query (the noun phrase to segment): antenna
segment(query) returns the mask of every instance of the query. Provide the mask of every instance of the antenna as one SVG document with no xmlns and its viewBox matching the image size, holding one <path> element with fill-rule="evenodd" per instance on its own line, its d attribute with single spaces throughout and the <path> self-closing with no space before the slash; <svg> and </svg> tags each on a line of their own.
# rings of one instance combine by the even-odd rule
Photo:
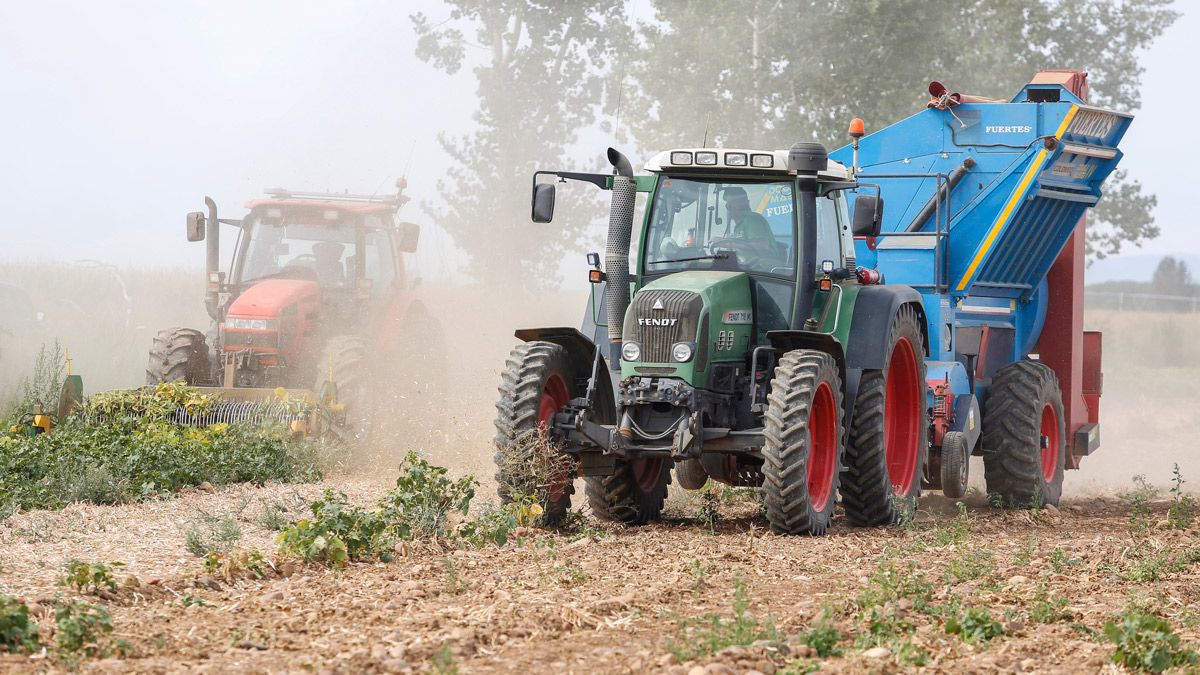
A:
<svg viewBox="0 0 1200 675">
<path fill-rule="evenodd" d="M 415 149 L 416 140 L 414 139 L 410 145 L 410 151 L 408 155 L 402 176 L 406 177 L 408 169 L 410 168 Z"/>
<path fill-rule="evenodd" d="M 618 98 L 615 116 L 613 136 L 614 142 L 619 142 L 619 132 L 621 115 L 623 98 L 623 87 L 619 86 L 623 83 L 623 76 L 618 83 L 619 89 L 618 94 Z"/>
<path fill-rule="evenodd" d="M 710 114 L 706 113 L 706 117 L 704 134 L 701 148 L 707 148 L 707 138 L 709 131 Z"/>
</svg>

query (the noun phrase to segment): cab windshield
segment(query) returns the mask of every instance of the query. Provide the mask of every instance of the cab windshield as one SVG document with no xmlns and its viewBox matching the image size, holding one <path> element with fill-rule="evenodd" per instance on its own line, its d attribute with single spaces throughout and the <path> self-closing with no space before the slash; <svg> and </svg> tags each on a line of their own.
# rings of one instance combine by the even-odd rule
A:
<svg viewBox="0 0 1200 675">
<path fill-rule="evenodd" d="M 685 270 L 735 270 L 792 277 L 796 235 L 794 184 L 788 181 L 748 183 L 696 178 L 663 177 L 660 181 L 653 201 L 646 242 L 645 274 L 655 274 Z"/>
<path fill-rule="evenodd" d="M 330 211 L 266 209 L 253 212 L 245 221 L 245 237 L 239 282 L 243 284 L 267 277 L 298 278 L 315 280 L 325 289 L 354 288 L 359 274 L 377 285 L 390 283 L 394 275 L 395 263 L 387 232 L 378 216 L 369 215 L 362 218 Z M 333 213 L 338 218 L 328 218 Z"/>
</svg>

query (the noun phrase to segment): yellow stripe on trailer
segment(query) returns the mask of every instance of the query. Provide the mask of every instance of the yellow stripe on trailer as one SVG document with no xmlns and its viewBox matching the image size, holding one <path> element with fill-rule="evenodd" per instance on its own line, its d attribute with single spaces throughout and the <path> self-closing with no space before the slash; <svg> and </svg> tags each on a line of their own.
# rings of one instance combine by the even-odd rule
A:
<svg viewBox="0 0 1200 675">
<path fill-rule="evenodd" d="M 956 288 L 959 292 L 966 289 L 983 260 L 994 244 L 999 234 L 1010 218 L 1021 198 L 1023 198 L 1030 184 L 1044 163 L 1049 151 L 1043 147 L 1020 180 L 1019 184 L 990 230 Z M 1079 105 L 1073 105 L 1064 118 L 1056 132 L 1054 137 L 1060 140 L 1079 109 Z"/>
</svg>

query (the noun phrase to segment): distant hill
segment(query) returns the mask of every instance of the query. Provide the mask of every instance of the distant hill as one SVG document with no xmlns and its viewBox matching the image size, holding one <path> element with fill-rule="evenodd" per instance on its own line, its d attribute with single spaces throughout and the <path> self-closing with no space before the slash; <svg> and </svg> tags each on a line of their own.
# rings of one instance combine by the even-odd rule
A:
<svg viewBox="0 0 1200 675">
<path fill-rule="evenodd" d="M 1155 269 L 1165 254 L 1140 254 L 1121 255 L 1095 261 L 1085 272 L 1085 283 L 1092 284 L 1114 281 L 1138 281 L 1147 282 L 1151 280 Z M 1200 254 L 1169 254 L 1176 258 L 1185 261 L 1192 272 L 1194 278 L 1200 278 Z"/>
</svg>

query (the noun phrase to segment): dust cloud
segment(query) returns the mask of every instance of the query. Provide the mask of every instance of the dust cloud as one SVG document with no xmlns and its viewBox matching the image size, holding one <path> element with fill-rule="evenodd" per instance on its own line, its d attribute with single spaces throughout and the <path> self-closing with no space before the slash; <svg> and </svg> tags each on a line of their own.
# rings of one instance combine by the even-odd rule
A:
<svg viewBox="0 0 1200 675">
<path fill-rule="evenodd" d="M 474 474 L 490 493 L 494 407 L 506 354 L 517 342 L 512 331 L 522 327 L 579 325 L 587 304 L 587 290 L 530 290 L 526 283 L 451 283 L 446 281 L 420 285 L 416 293 L 438 322 L 443 345 L 418 344 L 379 363 L 381 372 L 399 372 L 419 382 L 437 382 L 436 389 L 380 378 L 375 396 L 389 403 L 377 412 L 377 434 L 365 456 L 347 456 L 347 464 L 386 483 L 394 478 L 397 464 L 409 450 L 418 451 L 457 474 Z M 30 374 L 39 348 L 57 341 L 71 357 L 72 371 L 84 377 L 86 393 L 141 385 L 150 342 L 159 328 L 186 326 L 206 330 L 209 322 L 202 305 L 203 282 L 201 269 L 123 268 L 87 263 L 6 263 L 0 266 L 0 283 L 26 289 L 32 309 L 45 317 L 19 333 L 0 335 L 0 398 L 9 399 L 21 378 Z M 1197 412 L 1200 408 L 1200 356 L 1190 346 L 1189 336 L 1200 333 L 1200 316 L 1094 311 L 1087 314 L 1088 328 L 1103 331 L 1105 388 L 1101 410 L 1101 448 L 1066 476 L 1066 495 L 1121 490 L 1139 473 L 1158 486 L 1168 486 L 1176 462 L 1186 480 L 1200 476 Z M 976 457 L 971 465 L 972 483 L 983 490 L 982 462 Z"/>
<path fill-rule="evenodd" d="M 458 475 L 472 473 L 484 482 L 483 491 L 491 492 L 493 421 L 499 381 L 507 353 L 517 342 L 512 332 L 520 327 L 579 326 L 587 301 L 587 291 L 531 291 L 522 283 L 455 284 L 443 281 L 418 285 L 412 298 L 425 306 L 435 320 L 442 344 L 420 339 L 393 354 L 375 357 L 373 398 L 380 402 L 373 439 L 364 451 L 346 449 L 344 465 L 354 472 L 377 477 L 382 483 L 394 480 L 398 463 L 410 450 L 419 452 Z M 5 263 L 0 266 L 0 282 L 26 292 L 31 314 L 42 313 L 42 320 L 25 322 L 17 333 L 0 335 L 0 402 L 12 399 L 22 379 L 31 375 L 40 348 L 58 343 L 70 357 L 72 372 L 84 378 L 85 394 L 143 385 L 149 348 L 158 329 L 188 327 L 206 331 L 211 324 L 203 306 L 203 269 L 121 267 L 66 263 Z"/>
</svg>

